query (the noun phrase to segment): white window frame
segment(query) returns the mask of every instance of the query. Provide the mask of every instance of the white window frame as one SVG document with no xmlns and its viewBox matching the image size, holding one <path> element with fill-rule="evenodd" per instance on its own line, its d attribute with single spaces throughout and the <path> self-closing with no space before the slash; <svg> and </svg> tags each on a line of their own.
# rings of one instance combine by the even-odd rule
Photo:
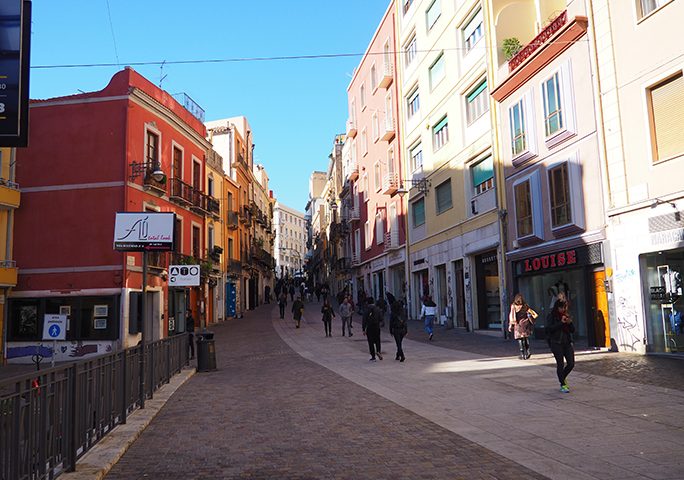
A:
<svg viewBox="0 0 684 480">
<path fill-rule="evenodd" d="M 474 88 L 471 89 L 464 97 L 466 109 L 466 122 L 468 126 L 474 123 L 489 111 L 489 90 L 486 78 L 477 82 Z M 471 102 L 467 99 L 475 92 L 482 87 L 483 83 L 485 88 L 477 94 Z"/>
<path fill-rule="evenodd" d="M 409 66 L 413 64 L 417 56 L 417 38 L 414 32 L 410 39 L 406 44 L 404 48 L 404 64 L 406 70 Z"/>
<path fill-rule="evenodd" d="M 411 120 L 417 115 L 420 110 L 420 96 L 419 87 L 417 84 L 410 92 L 406 98 L 407 120 Z M 412 105 L 415 101 L 417 108 L 413 109 Z"/>
<path fill-rule="evenodd" d="M 480 7 L 470 18 L 467 23 L 463 26 L 461 30 L 463 45 L 464 46 L 466 55 L 473 50 L 473 49 L 484 36 L 484 26 L 482 9 Z M 474 38 L 472 42 L 469 39 Z"/>
<path fill-rule="evenodd" d="M 368 153 L 368 142 L 367 131 L 366 127 L 364 127 L 361 132 L 361 137 L 362 145 L 361 145 L 363 149 L 362 156 L 366 156 Z"/>
<path fill-rule="evenodd" d="M 367 220 L 364 225 L 364 230 L 365 250 L 369 250 L 371 248 L 372 244 L 371 231 L 370 226 L 370 222 L 371 221 Z"/>
<path fill-rule="evenodd" d="M 515 167 L 522 165 L 523 163 L 537 155 L 536 134 L 534 127 L 534 108 L 532 89 L 522 95 L 509 107 L 507 121 L 509 133 L 509 147 L 512 158 L 512 162 Z M 513 135 L 513 111 L 514 107 L 520 105 L 522 113 L 522 121 L 523 133 L 525 137 L 525 143 L 524 147 L 521 151 L 516 153 L 513 148 L 515 143 Z"/>
<path fill-rule="evenodd" d="M 449 141 L 449 121 L 448 116 L 445 116 L 440 119 L 432 129 L 432 137 L 433 151 L 436 152 L 445 146 Z M 438 130 L 435 128 L 442 122 L 446 119 L 446 123 Z"/>
<path fill-rule="evenodd" d="M 372 115 L 371 121 L 372 135 L 373 141 L 376 142 L 379 140 L 379 131 L 380 129 L 379 124 L 378 111 L 374 111 Z"/>
<path fill-rule="evenodd" d="M 376 92 L 374 91 L 378 88 L 377 73 L 377 68 L 375 63 L 374 62 L 371 66 L 370 71 L 370 76 L 371 92 Z"/>
<path fill-rule="evenodd" d="M 426 222 L 425 198 L 426 197 L 422 196 L 421 197 L 411 201 L 410 205 L 411 225 L 413 229 L 423 226 Z M 416 224 L 415 216 L 414 211 L 414 205 L 419 202 L 423 202 L 423 220 L 421 224 Z"/>
<path fill-rule="evenodd" d="M 364 112 L 367 106 L 366 103 L 367 98 L 366 100 L 365 84 L 363 83 L 362 82 L 359 88 L 359 93 L 361 105 L 361 111 Z"/>
<path fill-rule="evenodd" d="M 375 237 L 376 237 L 375 241 L 376 245 L 380 245 L 384 243 L 384 233 L 385 229 L 384 224 L 384 219 L 381 211 L 377 211 L 375 217 Z"/>
<path fill-rule="evenodd" d="M 376 192 L 380 191 L 382 187 L 382 165 L 380 161 L 376 161 L 374 165 L 374 184 Z"/>
<path fill-rule="evenodd" d="M 428 75 L 430 82 L 430 87 L 431 91 L 435 89 L 444 79 L 446 76 L 446 72 L 445 57 L 444 52 L 440 52 L 440 53 L 435 60 L 430 66 L 428 70 Z M 434 68 L 439 64 L 440 66 L 440 71 L 441 73 L 439 77 L 435 77 Z"/>
<path fill-rule="evenodd" d="M 409 148 L 408 155 L 411 169 L 411 173 L 415 173 L 419 170 L 423 171 L 422 170 L 424 160 L 423 159 L 423 151 L 422 144 L 419 140 L 418 142 L 414 144 Z M 416 165 L 414 152 L 419 149 L 420 156 L 420 165 Z"/>
<path fill-rule="evenodd" d="M 516 179 L 512 183 L 512 197 L 513 221 L 515 232 L 515 236 L 518 241 L 529 241 L 543 238 L 543 212 L 541 194 L 541 190 L 540 173 L 538 169 Z M 515 196 L 515 187 L 525 182 L 529 182 L 532 214 L 532 232 L 522 237 L 518 230 L 517 200 Z"/>
<path fill-rule="evenodd" d="M 547 148 L 553 148 L 565 140 L 577 134 L 576 119 L 576 115 L 574 105 L 574 94 L 573 90 L 571 65 L 569 61 L 559 66 L 559 68 L 543 79 L 540 83 L 540 87 L 543 118 L 543 129 L 545 141 Z M 563 126 L 558 130 L 549 135 L 546 134 L 547 100 L 547 81 L 555 76 L 558 78 L 559 96 L 558 100 L 563 120 Z"/>
<path fill-rule="evenodd" d="M 574 156 L 562 158 L 546 163 L 545 167 L 546 187 L 549 194 L 548 202 L 549 208 L 549 224 L 551 227 L 551 200 L 550 196 L 551 188 L 549 176 L 550 171 L 566 162 L 568 169 L 568 189 L 570 197 L 571 213 L 571 222 L 563 225 L 559 225 L 551 228 L 553 235 L 560 235 L 570 230 L 574 231 L 585 229 L 585 220 L 583 194 L 582 173 L 579 156 L 576 152 Z"/>
<path fill-rule="evenodd" d="M 426 25 L 428 33 L 432 29 L 437 22 L 441 16 L 441 5 L 440 0 L 434 0 L 428 7 L 425 12 L 426 18 Z M 437 15 L 432 19 L 432 23 L 430 20 L 431 15 Z M 432 11 L 433 7 L 437 9 L 436 13 Z"/>
<path fill-rule="evenodd" d="M 491 159 L 493 164 L 493 154 L 488 154 L 472 162 L 468 165 L 468 169 L 470 182 L 470 188 L 472 192 L 472 198 L 483 194 L 495 188 L 495 172 L 493 167 L 492 172 L 493 174 L 491 178 L 477 185 L 474 184 L 473 175 L 473 170 L 476 166 L 489 159 Z M 478 192 L 478 188 L 481 185 L 485 185 L 479 190 Z"/>
<path fill-rule="evenodd" d="M 637 15 L 639 21 L 651 15 L 660 9 L 664 6 L 672 2 L 674 0 L 653 0 L 654 4 L 652 8 L 647 11 L 648 6 L 644 4 L 650 0 L 636 0 L 637 10 Z"/>
</svg>

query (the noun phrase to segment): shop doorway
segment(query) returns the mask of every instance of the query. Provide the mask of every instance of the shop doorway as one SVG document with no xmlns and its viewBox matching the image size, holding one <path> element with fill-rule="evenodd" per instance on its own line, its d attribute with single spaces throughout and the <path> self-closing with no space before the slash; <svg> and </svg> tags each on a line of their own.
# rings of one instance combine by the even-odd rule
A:
<svg viewBox="0 0 684 480">
<path fill-rule="evenodd" d="M 501 329 L 501 314 L 499 288 L 499 280 L 498 259 L 496 249 L 485 253 L 475 256 L 476 270 L 476 279 L 478 314 L 478 324 L 480 329 Z"/>
<path fill-rule="evenodd" d="M 429 277 L 428 270 L 424 269 L 413 273 L 413 285 L 416 287 L 413 289 L 412 302 L 413 317 L 418 319 L 424 297 L 430 294 L 429 287 Z"/>
<path fill-rule="evenodd" d="M 593 272 L 594 298 L 593 312 L 595 337 L 594 340 L 594 346 L 599 347 L 610 347 L 610 324 L 608 314 L 608 301 L 605 286 L 605 282 L 606 278 L 604 270 Z"/>
<path fill-rule="evenodd" d="M 453 262 L 454 281 L 453 283 L 454 287 L 453 296 L 453 318 L 454 326 L 458 328 L 465 328 L 469 330 L 465 314 L 465 287 L 464 282 L 463 259 L 458 260 Z"/>
<path fill-rule="evenodd" d="M 446 265 L 438 265 L 435 269 L 436 282 L 437 282 L 436 288 L 437 298 L 433 299 L 438 307 L 437 317 L 439 321 L 440 325 L 445 325 L 447 321 L 446 313 L 448 301 L 447 293 L 446 270 Z"/>
<path fill-rule="evenodd" d="M 373 297 L 376 302 L 382 297 L 384 297 L 385 291 L 385 284 L 384 271 L 381 270 L 374 273 L 372 277 L 373 279 Z"/>
</svg>

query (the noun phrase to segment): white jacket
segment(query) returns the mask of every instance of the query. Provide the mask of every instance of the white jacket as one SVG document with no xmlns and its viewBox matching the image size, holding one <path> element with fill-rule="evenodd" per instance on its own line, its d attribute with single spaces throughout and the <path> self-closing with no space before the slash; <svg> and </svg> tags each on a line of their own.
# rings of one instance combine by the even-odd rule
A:
<svg viewBox="0 0 684 480">
<path fill-rule="evenodd" d="M 434 316 L 436 315 L 437 307 L 435 306 L 427 306 L 423 303 L 421 310 L 421 317 L 430 315 Z"/>
</svg>

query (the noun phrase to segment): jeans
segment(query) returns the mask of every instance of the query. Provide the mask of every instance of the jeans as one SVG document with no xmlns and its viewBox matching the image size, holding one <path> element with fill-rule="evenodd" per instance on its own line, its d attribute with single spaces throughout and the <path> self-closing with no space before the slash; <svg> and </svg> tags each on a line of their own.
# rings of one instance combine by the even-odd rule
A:
<svg viewBox="0 0 684 480">
<path fill-rule="evenodd" d="M 332 322 L 331 318 L 330 320 L 323 320 L 326 336 L 331 335 L 331 331 L 332 327 L 331 328 Z"/>
<path fill-rule="evenodd" d="M 345 329 L 346 327 L 350 336 L 352 335 L 352 317 L 350 316 L 348 317 L 342 317 L 342 336 L 346 335 L 345 334 Z"/>
<path fill-rule="evenodd" d="M 283 319 L 285 314 L 285 309 L 286 305 L 282 304 L 279 305 L 280 314 L 280 318 Z"/>
<path fill-rule="evenodd" d="M 434 321 L 435 316 L 433 315 L 425 315 L 424 322 L 424 331 L 430 335 L 433 334 L 433 330 L 432 325 Z"/>
<path fill-rule="evenodd" d="M 557 374 L 560 384 L 562 385 L 566 384 L 567 377 L 574 367 L 575 363 L 574 354 L 574 348 L 572 344 L 550 343 L 550 347 L 557 364 Z M 565 365 L 563 364 L 565 359 Z"/>
</svg>

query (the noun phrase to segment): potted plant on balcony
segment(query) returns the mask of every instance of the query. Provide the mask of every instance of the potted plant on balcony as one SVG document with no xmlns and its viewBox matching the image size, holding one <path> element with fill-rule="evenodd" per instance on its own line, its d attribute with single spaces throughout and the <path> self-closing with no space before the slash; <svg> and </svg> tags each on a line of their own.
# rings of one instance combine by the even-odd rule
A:
<svg viewBox="0 0 684 480">
<path fill-rule="evenodd" d="M 512 38 L 507 38 L 503 40 L 501 49 L 503 53 L 506 60 L 507 61 L 511 60 L 523 47 L 523 46 L 517 38 L 511 37 Z"/>
</svg>

